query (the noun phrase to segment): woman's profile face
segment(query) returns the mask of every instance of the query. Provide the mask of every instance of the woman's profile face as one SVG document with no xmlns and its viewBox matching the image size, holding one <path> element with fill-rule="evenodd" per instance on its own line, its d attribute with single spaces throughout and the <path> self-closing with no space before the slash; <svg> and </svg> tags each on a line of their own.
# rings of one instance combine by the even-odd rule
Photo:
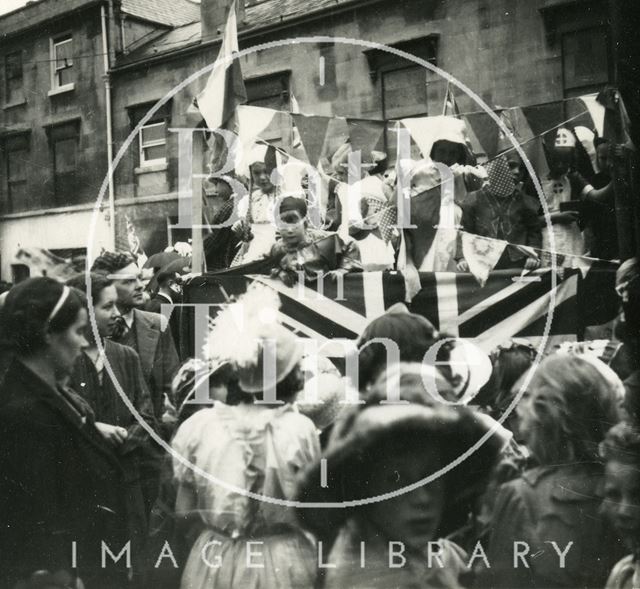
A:
<svg viewBox="0 0 640 589">
<path fill-rule="evenodd" d="M 76 319 L 66 330 L 59 332 L 48 332 L 48 348 L 47 352 L 55 367 L 56 372 L 59 377 L 64 377 L 69 375 L 72 371 L 75 363 L 83 349 L 89 346 L 85 336 L 88 320 L 87 312 L 83 307 L 78 313 Z"/>
</svg>

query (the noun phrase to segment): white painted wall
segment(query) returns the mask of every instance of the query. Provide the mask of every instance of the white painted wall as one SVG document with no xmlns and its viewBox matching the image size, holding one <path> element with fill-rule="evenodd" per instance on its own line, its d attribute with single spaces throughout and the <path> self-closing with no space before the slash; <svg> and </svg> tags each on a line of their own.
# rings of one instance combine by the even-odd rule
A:
<svg viewBox="0 0 640 589">
<path fill-rule="evenodd" d="M 13 258 L 21 247 L 39 247 L 48 249 L 89 247 L 89 240 L 92 239 L 92 248 L 94 257 L 98 255 L 102 247 L 108 250 L 112 248 L 109 225 L 104 214 L 99 213 L 96 221 L 94 235 L 90 237 L 89 232 L 93 214 L 93 210 L 78 211 L 2 220 L 0 224 L 0 252 L 1 258 L 0 275 L 3 280 L 12 281 L 11 265 L 17 261 Z"/>
</svg>

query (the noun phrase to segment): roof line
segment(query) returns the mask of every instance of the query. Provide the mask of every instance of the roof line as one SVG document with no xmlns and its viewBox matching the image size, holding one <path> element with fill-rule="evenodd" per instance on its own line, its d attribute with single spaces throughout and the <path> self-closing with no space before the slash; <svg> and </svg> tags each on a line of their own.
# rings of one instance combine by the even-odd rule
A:
<svg viewBox="0 0 640 589">
<path fill-rule="evenodd" d="M 126 15 L 126 18 L 129 19 L 137 20 L 154 25 L 154 26 L 166 28 L 168 31 L 173 29 L 177 27 L 156 21 L 134 14 L 121 10 L 122 14 Z M 184 23 L 187 24 L 194 24 L 192 23 Z M 192 22 L 197 22 L 196 20 Z M 182 26 L 181 24 L 177 26 Z"/>
<path fill-rule="evenodd" d="M 339 14 L 348 10 L 382 2 L 384 0 L 354 0 L 337 7 L 328 7 L 315 13 L 298 15 L 287 20 L 261 27 L 242 30 L 237 31 L 239 41 L 250 39 L 289 28 L 296 24 L 318 20 L 325 16 L 327 12 L 331 11 L 335 14 Z M 173 50 L 169 50 L 152 56 L 148 56 L 132 62 L 113 67 L 110 71 L 118 73 L 168 58 L 173 59 L 184 53 L 190 53 L 199 48 L 207 48 L 221 43 L 223 37 L 221 33 L 220 38 L 204 41 L 195 41 Z M 195 23 L 188 23 L 182 26 L 192 25 Z"/>
<path fill-rule="evenodd" d="M 34 24 L 26 23 L 24 27 L 3 33 L 0 39 L 0 44 L 9 38 L 21 35 L 26 33 L 33 29 L 41 27 L 45 23 L 54 22 L 64 18 L 71 14 L 85 10 L 97 5 L 103 4 L 107 4 L 109 0 L 87 0 L 87 2 L 76 7 L 60 13 L 55 14 Z M 47 0 L 40 0 L 36 3 L 32 4 L 27 4 L 13 11 L 0 15 L 0 21 L 8 17 L 14 16 L 18 13 L 36 7 Z M 22 18 L 26 19 L 26 16 Z"/>
</svg>

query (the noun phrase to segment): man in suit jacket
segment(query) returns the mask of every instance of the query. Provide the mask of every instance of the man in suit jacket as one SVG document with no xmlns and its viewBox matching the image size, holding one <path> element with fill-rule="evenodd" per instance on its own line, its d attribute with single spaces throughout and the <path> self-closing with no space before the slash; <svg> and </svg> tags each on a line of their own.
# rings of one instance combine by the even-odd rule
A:
<svg viewBox="0 0 640 589">
<path fill-rule="evenodd" d="M 144 304 L 143 285 L 140 279 L 140 271 L 132 254 L 107 252 L 96 258 L 91 271 L 106 274 L 116 287 L 118 298 L 117 305 L 122 317 L 112 336 L 113 341 L 132 347 L 139 355 L 142 371 L 150 393 L 156 419 L 162 420 L 166 402 L 171 403 L 171 383 L 179 367 L 179 361 L 173 339 L 166 320 L 162 315 L 141 310 Z"/>
<path fill-rule="evenodd" d="M 163 305 L 175 305 L 180 302 L 182 295 L 182 291 L 181 278 L 179 273 L 174 271 L 160 271 L 157 276 L 158 289 L 156 293 L 144 306 L 145 311 L 162 314 L 167 317 L 167 313 L 163 313 Z M 172 308 L 169 320 L 169 324 L 176 348 L 180 356 L 180 333 L 179 308 Z"/>
</svg>

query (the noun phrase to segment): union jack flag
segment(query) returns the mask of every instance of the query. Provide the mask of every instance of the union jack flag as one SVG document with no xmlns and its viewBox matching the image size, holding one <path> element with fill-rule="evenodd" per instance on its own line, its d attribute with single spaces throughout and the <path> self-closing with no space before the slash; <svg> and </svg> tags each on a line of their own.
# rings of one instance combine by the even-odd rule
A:
<svg viewBox="0 0 640 589">
<path fill-rule="evenodd" d="M 493 271 L 484 286 L 480 287 L 472 275 L 461 273 L 424 273 L 420 275 L 422 289 L 408 305 L 411 311 L 425 316 L 441 331 L 453 336 L 471 339 L 487 352 L 513 337 L 527 337 L 535 343 L 540 341 L 548 324 L 548 344 L 576 339 L 578 319 L 576 298 L 580 273 L 572 270 L 554 274 L 552 270 L 540 270 L 522 275 L 514 270 Z M 355 340 L 370 321 L 384 313 L 392 304 L 405 301 L 405 282 L 400 272 L 368 272 L 347 274 L 342 282 L 328 279 L 315 284 L 301 284 L 288 287 L 281 282 L 262 274 L 239 274 L 233 270 L 194 277 L 185 290 L 185 302 L 219 304 L 245 292 L 250 281 L 260 281 L 277 291 L 281 300 L 280 316 L 283 323 L 301 336 L 315 339 L 331 352 L 326 355 L 341 355 L 339 348 L 330 346 L 331 340 Z"/>
</svg>

